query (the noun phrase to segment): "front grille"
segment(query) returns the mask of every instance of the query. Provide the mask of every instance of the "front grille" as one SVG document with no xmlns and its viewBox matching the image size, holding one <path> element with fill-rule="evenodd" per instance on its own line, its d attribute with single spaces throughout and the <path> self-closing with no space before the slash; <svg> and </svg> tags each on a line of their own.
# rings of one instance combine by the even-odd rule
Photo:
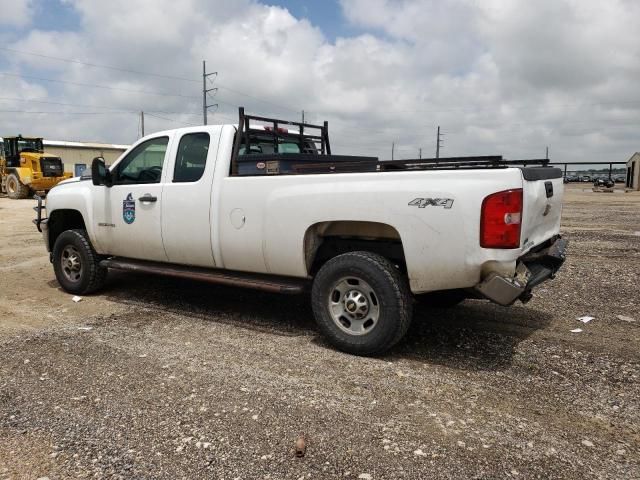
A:
<svg viewBox="0 0 640 480">
<path fill-rule="evenodd" d="M 57 177 L 62 176 L 64 171 L 63 164 L 60 158 L 50 157 L 44 157 L 40 159 L 41 167 L 42 172 L 44 177 Z"/>
</svg>

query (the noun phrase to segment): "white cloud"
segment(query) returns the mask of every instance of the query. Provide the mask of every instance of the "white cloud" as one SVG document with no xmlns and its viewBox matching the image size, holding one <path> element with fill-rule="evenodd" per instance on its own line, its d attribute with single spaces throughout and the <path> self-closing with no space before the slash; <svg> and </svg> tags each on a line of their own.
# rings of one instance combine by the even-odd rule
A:
<svg viewBox="0 0 640 480">
<path fill-rule="evenodd" d="M 32 0 L 0 0 L 0 25 L 8 25 L 18 27 L 22 27 L 30 24 L 33 11 L 32 4 Z"/>
<path fill-rule="evenodd" d="M 318 27 L 294 17 L 284 8 L 264 5 L 252 0 L 190 0 L 186 3 L 163 0 L 94 2 L 87 0 L 69 0 L 82 18 L 77 32 L 32 31 L 11 41 L 10 48 L 128 69 L 189 78 L 194 82 L 123 72 L 17 54 L 7 56 L 11 71 L 77 83 L 101 85 L 135 91 L 165 92 L 183 96 L 157 96 L 0 76 L 3 97 L 47 98 L 57 102 L 96 106 L 93 115 L 0 116 L 0 129 L 5 132 L 28 127 L 30 132 L 61 138 L 129 142 L 135 139 L 138 119 L 134 113 L 109 113 L 100 106 L 132 111 L 145 110 L 174 120 L 176 124 L 152 117 L 147 119 L 147 129 L 172 128 L 185 122 L 200 123 L 200 67 L 205 58 L 211 70 L 218 70 L 218 121 L 234 121 L 239 103 L 258 113 L 299 118 L 302 108 L 312 120 L 330 119 L 333 145 L 342 152 L 388 155 L 394 141 L 401 156 L 415 156 L 420 146 L 428 156 L 433 150 L 436 125 L 441 125 L 446 133 L 443 155 L 501 153 L 511 157 L 541 157 L 547 144 L 557 160 L 622 160 L 639 148 L 635 131 L 640 123 L 640 101 L 635 88 L 640 70 L 640 44 L 632 34 L 640 16 L 640 5 L 633 1 L 557 0 L 526 1 L 418 0 L 341 0 L 345 16 L 362 33 L 329 41 Z M 84 107 L 15 103 L 28 110 L 91 110 Z"/>
</svg>

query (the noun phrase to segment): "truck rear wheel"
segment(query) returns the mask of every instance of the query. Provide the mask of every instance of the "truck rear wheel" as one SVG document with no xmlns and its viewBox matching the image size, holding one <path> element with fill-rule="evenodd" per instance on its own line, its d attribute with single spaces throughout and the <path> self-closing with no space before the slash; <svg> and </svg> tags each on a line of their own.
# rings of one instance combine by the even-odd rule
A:
<svg viewBox="0 0 640 480">
<path fill-rule="evenodd" d="M 388 260 L 380 255 L 364 251 L 357 251 L 336 256 L 323 265 L 314 279 L 312 290 L 312 305 L 316 322 L 320 330 L 330 343 L 340 350 L 357 355 L 372 355 L 384 352 L 400 341 L 407 331 L 411 322 L 412 312 L 411 294 L 406 277 Z"/>
<path fill-rule="evenodd" d="M 23 184 L 15 173 L 13 173 L 8 175 L 6 182 L 6 188 L 8 197 L 12 199 L 23 199 L 28 197 L 30 193 L 29 187 Z"/>
<path fill-rule="evenodd" d="M 86 231 L 78 229 L 65 231 L 58 236 L 53 247 L 53 261 L 54 271 L 58 282 L 66 292 L 74 294 L 87 294 L 95 292 L 103 286 L 107 275 L 107 269 L 99 265 L 100 258 L 91 245 L 88 238 Z"/>
</svg>

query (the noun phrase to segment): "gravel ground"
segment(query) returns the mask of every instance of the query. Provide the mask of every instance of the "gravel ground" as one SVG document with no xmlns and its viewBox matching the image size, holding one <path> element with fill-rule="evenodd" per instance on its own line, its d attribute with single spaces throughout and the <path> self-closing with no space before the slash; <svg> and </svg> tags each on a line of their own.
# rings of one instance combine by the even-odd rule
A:
<svg viewBox="0 0 640 480">
<path fill-rule="evenodd" d="M 566 196 L 563 230 L 571 242 L 568 260 L 556 279 L 541 286 L 532 302 L 507 309 L 476 300 L 448 310 L 419 308 L 407 339 L 385 357 L 360 358 L 333 351 L 317 336 L 308 299 L 229 289 L 166 278 L 112 274 L 105 291 L 76 303 L 58 287 L 39 236 L 31 223 L 33 201 L 0 201 L 0 478 L 200 478 L 249 479 L 350 478 L 354 479 L 483 478 L 640 478 L 640 302 L 637 291 L 640 268 L 640 194 L 596 194 L 571 185 Z M 294 442 L 303 434 L 308 448 L 303 459 L 294 457 Z M 576 319 L 584 314 L 596 317 L 585 325 Z"/>
</svg>

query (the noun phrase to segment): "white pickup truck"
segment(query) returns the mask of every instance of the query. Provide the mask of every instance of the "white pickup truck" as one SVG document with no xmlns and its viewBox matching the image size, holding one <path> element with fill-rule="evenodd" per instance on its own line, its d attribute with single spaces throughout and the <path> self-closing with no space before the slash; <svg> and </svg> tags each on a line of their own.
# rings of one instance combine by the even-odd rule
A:
<svg viewBox="0 0 640 480">
<path fill-rule="evenodd" d="M 155 133 L 138 141 L 109 168 L 100 157 L 93 161 L 91 177 L 70 179 L 50 190 L 45 203 L 38 197 L 36 225 L 43 233 L 58 282 L 68 293 L 81 294 L 93 293 L 103 285 L 109 268 L 174 276 L 285 293 L 310 292 L 315 319 L 322 332 L 335 347 L 354 354 L 368 355 L 382 352 L 397 343 L 408 330 L 414 300 L 452 306 L 468 298 L 484 298 L 503 305 L 530 299 L 532 288 L 554 275 L 564 261 L 566 241 L 559 236 L 563 189 L 561 170 L 547 166 L 546 160 L 508 161 L 498 157 L 473 157 L 380 161 L 376 158 L 331 155 L 327 125 L 309 125 L 245 115 L 241 108 L 239 124 L 185 128 Z"/>
</svg>

